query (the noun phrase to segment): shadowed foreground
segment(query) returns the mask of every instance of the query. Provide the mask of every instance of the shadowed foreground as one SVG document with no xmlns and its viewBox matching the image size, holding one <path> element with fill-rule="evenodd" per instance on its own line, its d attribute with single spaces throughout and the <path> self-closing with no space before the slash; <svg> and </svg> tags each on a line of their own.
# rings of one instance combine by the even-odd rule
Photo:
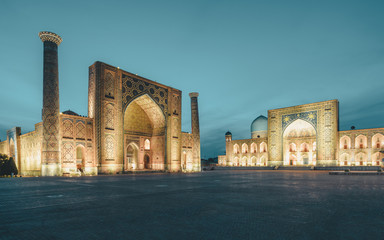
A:
<svg viewBox="0 0 384 240">
<path fill-rule="evenodd" d="M 26 178 L 0 179 L 0 239 L 195 239 L 383 239 L 384 213 L 384 176 L 331 176 L 326 172 L 299 171 L 212 171 L 187 175 L 181 174 L 151 174 L 70 178 Z"/>
</svg>

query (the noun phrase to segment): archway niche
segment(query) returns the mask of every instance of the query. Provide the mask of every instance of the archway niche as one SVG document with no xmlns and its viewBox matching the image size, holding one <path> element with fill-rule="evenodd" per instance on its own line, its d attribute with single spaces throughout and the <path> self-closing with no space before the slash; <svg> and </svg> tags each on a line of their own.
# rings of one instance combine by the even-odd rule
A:
<svg viewBox="0 0 384 240">
<path fill-rule="evenodd" d="M 124 148 L 125 152 L 124 165 L 125 170 L 131 171 L 148 169 L 157 170 L 165 170 L 165 135 L 166 123 L 164 114 L 160 108 L 151 97 L 146 94 L 135 98 L 127 107 L 124 113 Z"/>
<path fill-rule="evenodd" d="M 284 161 L 284 165 L 292 165 L 307 166 L 316 165 L 316 148 L 309 146 L 314 146 L 316 139 L 316 131 L 314 127 L 308 122 L 301 119 L 297 119 L 289 125 L 286 128 L 283 133 L 283 147 Z M 294 145 L 296 149 L 292 149 Z M 296 148 L 296 146 L 301 146 L 299 147 Z"/>
<path fill-rule="evenodd" d="M 138 154 L 139 150 L 137 145 L 134 143 L 130 143 L 126 148 L 125 155 L 125 159 L 124 170 L 127 171 L 136 170 L 138 166 Z"/>
<path fill-rule="evenodd" d="M 78 171 L 83 172 L 85 168 L 85 150 L 84 146 L 80 145 L 79 144 L 76 148 L 76 167 Z"/>
<path fill-rule="evenodd" d="M 144 169 L 151 169 L 151 160 L 148 154 L 145 154 L 144 157 Z"/>
</svg>

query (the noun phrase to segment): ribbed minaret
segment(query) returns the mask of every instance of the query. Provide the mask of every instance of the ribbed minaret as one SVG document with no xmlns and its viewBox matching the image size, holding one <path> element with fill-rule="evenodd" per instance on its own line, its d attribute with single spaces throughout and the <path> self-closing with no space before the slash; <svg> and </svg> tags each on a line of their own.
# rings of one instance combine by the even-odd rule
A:
<svg viewBox="0 0 384 240">
<path fill-rule="evenodd" d="M 192 127 L 193 143 L 193 171 L 201 171 L 201 165 L 200 146 L 200 136 L 199 123 L 198 102 L 197 98 L 200 94 L 196 92 L 193 92 L 189 94 L 189 95 L 191 99 L 191 123 Z"/>
<path fill-rule="evenodd" d="M 51 32 L 40 32 L 39 35 L 44 44 L 43 83 L 43 108 L 42 112 L 43 130 L 41 165 L 41 176 L 61 176 L 60 148 L 60 140 L 59 136 L 60 130 L 60 120 L 59 97 L 58 65 L 58 45 L 62 42 L 62 38 L 56 34 Z"/>
</svg>

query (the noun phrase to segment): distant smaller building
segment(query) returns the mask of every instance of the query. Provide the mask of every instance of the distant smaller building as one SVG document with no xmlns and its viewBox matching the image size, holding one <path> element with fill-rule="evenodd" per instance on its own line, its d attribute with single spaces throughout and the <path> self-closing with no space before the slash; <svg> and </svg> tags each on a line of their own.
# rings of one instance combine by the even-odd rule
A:
<svg viewBox="0 0 384 240">
<path fill-rule="evenodd" d="M 228 131 L 225 135 L 226 149 L 226 155 L 218 156 L 218 165 L 223 166 L 383 166 L 384 134 L 384 128 L 365 129 L 342 131 L 338 130 L 338 100 L 331 100 L 322 102 L 308 104 L 272 110 L 268 110 L 268 118 L 262 115 L 258 117 L 252 122 L 250 127 L 251 135 L 251 139 L 246 139 L 232 140 L 232 133 Z"/>
</svg>

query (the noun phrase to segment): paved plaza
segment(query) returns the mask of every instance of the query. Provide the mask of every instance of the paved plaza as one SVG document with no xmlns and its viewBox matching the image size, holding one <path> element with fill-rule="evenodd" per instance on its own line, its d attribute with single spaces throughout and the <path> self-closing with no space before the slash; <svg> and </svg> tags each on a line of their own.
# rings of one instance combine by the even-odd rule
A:
<svg viewBox="0 0 384 240">
<path fill-rule="evenodd" d="M 326 172 L 304 171 L 216 171 L 188 174 L 145 174 L 67 178 L 0 178 L 0 239 L 384 239 L 384 176 L 331 176 Z"/>
</svg>

